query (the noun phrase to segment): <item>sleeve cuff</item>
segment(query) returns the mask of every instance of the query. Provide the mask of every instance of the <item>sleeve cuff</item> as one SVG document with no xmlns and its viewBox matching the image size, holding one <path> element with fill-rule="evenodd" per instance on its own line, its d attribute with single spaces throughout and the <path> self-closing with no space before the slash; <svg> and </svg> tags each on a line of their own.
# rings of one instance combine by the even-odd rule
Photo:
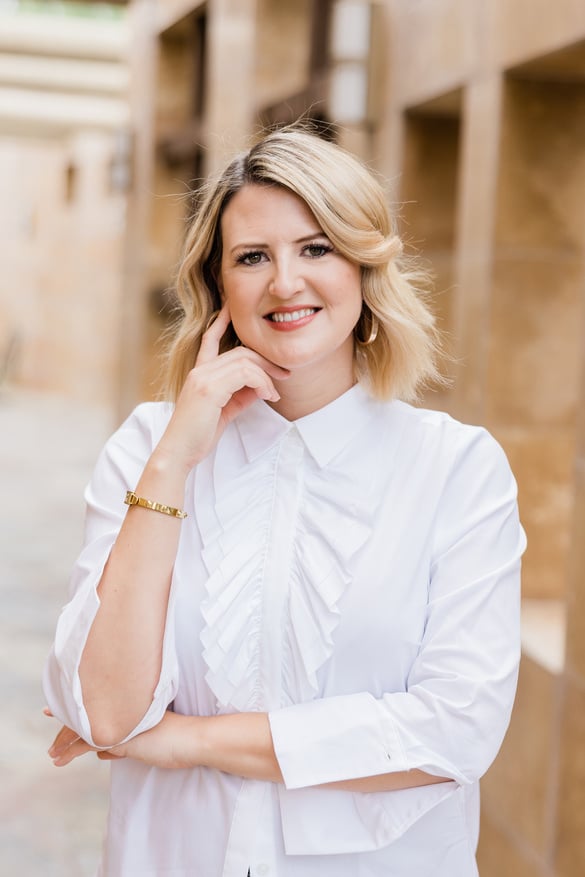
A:
<svg viewBox="0 0 585 877">
<path fill-rule="evenodd" d="M 363 794 L 328 788 L 287 790 L 279 786 L 280 811 L 284 845 L 287 855 L 344 855 L 375 851 L 394 843 L 429 812 L 442 805 L 449 810 L 454 805 L 459 811 L 463 792 L 454 782 L 389 792 Z M 422 844 L 430 837 L 423 827 L 420 831 Z"/>
<path fill-rule="evenodd" d="M 408 770 L 406 758 L 396 729 L 389 715 L 381 713 L 374 697 L 367 693 L 328 698 L 285 708 L 268 713 L 275 752 L 287 789 L 297 789 L 327 783 Z"/>
</svg>

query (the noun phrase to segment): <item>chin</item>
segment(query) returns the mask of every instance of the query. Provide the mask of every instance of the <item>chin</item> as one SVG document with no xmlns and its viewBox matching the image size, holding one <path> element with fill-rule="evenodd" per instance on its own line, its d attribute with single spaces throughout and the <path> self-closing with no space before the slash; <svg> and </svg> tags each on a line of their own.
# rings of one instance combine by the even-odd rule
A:
<svg viewBox="0 0 585 877">
<path fill-rule="evenodd" d="M 294 345 L 290 344 L 275 343 L 264 338 L 259 338 L 247 340 L 241 337 L 243 345 L 278 366 L 288 369 L 295 369 L 311 363 L 315 357 L 316 351 L 310 351 L 299 349 L 294 350 Z"/>
<path fill-rule="evenodd" d="M 291 371 L 296 371 L 313 365 L 317 362 L 319 358 L 315 351 L 308 352 L 306 351 L 277 351 L 263 353 L 264 357 L 265 356 L 277 365 Z"/>
</svg>

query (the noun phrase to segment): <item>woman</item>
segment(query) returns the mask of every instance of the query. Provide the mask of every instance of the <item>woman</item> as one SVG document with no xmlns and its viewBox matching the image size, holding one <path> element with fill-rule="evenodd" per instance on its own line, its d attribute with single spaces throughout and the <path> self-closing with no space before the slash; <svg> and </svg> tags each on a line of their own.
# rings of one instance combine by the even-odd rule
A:
<svg viewBox="0 0 585 877">
<path fill-rule="evenodd" d="M 204 198 L 189 233 L 178 285 L 183 313 L 169 357 L 169 396 L 175 402 L 140 405 L 105 447 L 88 490 L 87 542 L 74 571 L 73 598 L 62 613 L 44 679 L 49 708 L 65 725 L 49 752 L 59 766 L 94 748 L 112 761 L 111 808 L 101 874 L 111 877 L 143 875 L 376 877 L 470 877 L 477 874 L 478 780 L 495 756 L 510 718 L 519 658 L 519 567 L 525 540 L 517 516 L 515 484 L 502 450 L 485 431 L 406 404 L 422 381 L 436 377 L 434 322 L 407 274 L 399 269 L 400 242 L 393 234 L 382 188 L 364 167 L 341 149 L 295 128 L 270 134 L 233 162 Z"/>
</svg>

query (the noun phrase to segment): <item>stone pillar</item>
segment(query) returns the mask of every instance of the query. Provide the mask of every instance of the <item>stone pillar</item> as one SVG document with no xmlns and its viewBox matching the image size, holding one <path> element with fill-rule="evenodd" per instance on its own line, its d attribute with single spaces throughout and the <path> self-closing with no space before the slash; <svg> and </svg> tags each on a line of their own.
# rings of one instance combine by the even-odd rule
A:
<svg viewBox="0 0 585 877">
<path fill-rule="evenodd" d="M 585 872 L 585 835 L 583 828 L 585 821 L 585 570 L 585 351 L 581 350 L 583 361 L 581 387 L 578 410 L 579 417 L 574 476 L 574 506 L 571 549 L 569 563 L 567 648 L 563 691 L 560 736 L 560 762 L 556 835 L 556 874 L 560 877 L 574 877 Z M 581 287 L 581 337 L 583 337 L 585 308 L 585 282 Z"/>
<path fill-rule="evenodd" d="M 133 147 L 132 188 L 129 196 L 120 327 L 120 375 L 118 405 L 118 419 L 123 418 L 142 397 L 145 364 L 148 315 L 146 295 L 149 257 L 149 229 L 154 153 L 154 114 L 157 44 L 155 28 L 156 14 L 156 0 L 133 0 L 129 10 L 132 37 L 131 62 L 131 108 Z"/>
<path fill-rule="evenodd" d="M 493 233 L 499 157 L 501 97 L 501 78 L 497 72 L 469 83 L 464 91 L 462 117 L 461 148 L 461 165 L 458 188 L 459 194 L 455 267 L 454 336 L 460 368 L 456 377 L 452 408 L 455 414 L 463 417 L 469 422 L 483 422 L 485 409 L 489 334 L 489 316 L 492 281 Z"/>
<path fill-rule="evenodd" d="M 521 512 L 528 535 L 529 546 L 524 565 L 524 597 L 564 599 L 573 509 L 573 478 L 582 322 L 582 289 L 585 282 L 585 236 L 582 223 L 585 194 L 585 166 L 582 158 L 585 133 L 585 84 L 517 77 L 507 79 L 503 113 L 502 142 L 498 187 L 492 298 L 489 338 L 485 422 L 504 443 L 519 483 Z"/>
<path fill-rule="evenodd" d="M 528 535 L 523 581 L 524 615 L 523 655 L 517 700 L 511 727 L 498 760 L 482 783 L 484 813 L 480 859 L 482 874 L 515 877 L 538 875 L 574 877 L 585 873 L 585 747 L 585 439 L 585 354 L 582 343 L 585 318 L 585 234 L 582 221 L 585 198 L 585 83 L 575 78 L 570 82 L 551 77 L 545 64 L 527 74 L 521 68 L 506 80 L 502 109 L 502 129 L 494 240 L 494 261 L 486 386 L 485 422 L 504 443 L 519 483 L 521 515 Z M 541 607 L 539 642 L 527 640 L 531 608 Z M 565 661 L 560 648 L 564 629 L 565 605 L 568 624 Z"/>
<path fill-rule="evenodd" d="M 457 190 L 459 162 L 460 122 L 456 98 L 451 106 L 440 110 L 420 108 L 406 114 L 403 167 L 399 209 L 400 231 L 407 252 L 421 253 L 425 266 L 429 264 L 431 275 L 432 305 L 439 326 L 445 337 L 444 343 L 447 353 L 454 332 L 453 317 L 455 291 L 453 277 Z M 436 408 L 449 406 L 450 391 L 431 389 L 423 404 Z M 441 373 L 448 377 L 453 367 L 448 358 L 441 366 Z"/>
<path fill-rule="evenodd" d="M 207 151 L 205 173 L 214 173 L 221 169 L 227 160 L 237 151 L 246 147 L 253 127 L 255 104 L 255 56 L 256 0 L 213 0 L 208 7 L 208 52 L 206 110 Z"/>
</svg>

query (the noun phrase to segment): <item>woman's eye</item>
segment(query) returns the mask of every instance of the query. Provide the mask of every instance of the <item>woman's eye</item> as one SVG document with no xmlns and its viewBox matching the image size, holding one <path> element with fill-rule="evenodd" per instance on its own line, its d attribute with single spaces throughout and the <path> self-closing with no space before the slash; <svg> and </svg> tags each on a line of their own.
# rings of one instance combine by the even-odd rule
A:
<svg viewBox="0 0 585 877">
<path fill-rule="evenodd" d="M 332 251 L 332 248 L 327 245 L 314 243 L 316 244 L 308 244 L 305 250 L 311 258 L 318 258 Z"/>
<path fill-rule="evenodd" d="M 261 262 L 263 257 L 263 252 L 258 251 L 251 252 L 245 253 L 238 257 L 237 261 L 242 264 L 249 265 L 256 265 Z"/>
</svg>

